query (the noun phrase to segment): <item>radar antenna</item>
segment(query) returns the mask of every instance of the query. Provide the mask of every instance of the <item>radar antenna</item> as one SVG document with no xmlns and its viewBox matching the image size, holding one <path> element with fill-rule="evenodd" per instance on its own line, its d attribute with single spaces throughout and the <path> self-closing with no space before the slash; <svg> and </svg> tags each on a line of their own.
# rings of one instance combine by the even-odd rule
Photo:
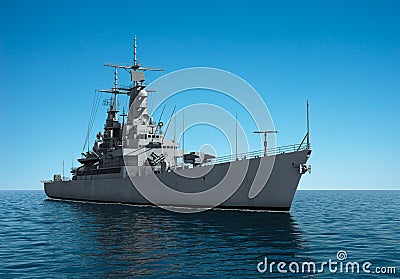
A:
<svg viewBox="0 0 400 279">
<path fill-rule="evenodd" d="M 270 130 L 268 131 L 255 131 L 252 133 L 260 134 L 264 134 L 264 156 L 268 155 L 267 154 L 267 134 L 272 133 L 277 133 L 279 132 L 274 130 Z"/>
</svg>

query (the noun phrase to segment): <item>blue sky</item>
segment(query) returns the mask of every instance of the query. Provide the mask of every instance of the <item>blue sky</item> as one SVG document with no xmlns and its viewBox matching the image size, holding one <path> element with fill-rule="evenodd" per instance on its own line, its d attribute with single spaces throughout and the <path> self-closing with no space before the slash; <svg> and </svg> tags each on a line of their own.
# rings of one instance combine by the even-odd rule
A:
<svg viewBox="0 0 400 279">
<path fill-rule="evenodd" d="M 94 89 L 111 87 L 112 71 L 101 66 L 106 62 L 129 62 L 132 58 L 132 39 L 134 34 L 138 36 L 139 60 L 147 65 L 163 67 L 168 72 L 188 67 L 204 66 L 224 69 L 240 76 L 250 83 L 261 95 L 267 104 L 279 133 L 277 145 L 300 143 L 305 131 L 305 101 L 309 98 L 311 106 L 311 135 L 314 152 L 310 161 L 314 173 L 303 177 L 299 189 L 400 189 L 397 161 L 400 156 L 399 133 L 400 75 L 400 3 L 396 1 L 249 1 L 245 2 L 219 1 L 72 1 L 3 1 L 0 5 L 0 44 L 1 140 L 2 152 L 0 189 L 41 189 L 40 179 L 51 178 L 53 173 L 60 172 L 62 159 L 70 167 L 72 154 L 77 157 L 83 145 Z M 105 116 L 102 107 L 94 129 L 100 129 Z M 150 79 L 160 77 L 158 73 L 149 75 Z"/>
</svg>

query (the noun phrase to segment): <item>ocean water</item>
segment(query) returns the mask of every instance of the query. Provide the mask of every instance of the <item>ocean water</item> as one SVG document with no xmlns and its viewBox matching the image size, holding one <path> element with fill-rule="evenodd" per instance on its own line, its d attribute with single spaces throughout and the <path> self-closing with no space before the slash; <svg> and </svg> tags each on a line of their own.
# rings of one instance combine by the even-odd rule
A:
<svg viewBox="0 0 400 279">
<path fill-rule="evenodd" d="M 0 278 L 135 278 L 143 276 L 158 278 L 210 277 L 215 278 L 273 278 L 277 277 L 332 278 L 365 277 L 398 278 L 400 271 L 400 191 L 298 191 L 290 213 L 253 212 L 236 210 L 213 210 L 196 214 L 179 214 L 148 206 L 137 206 L 54 201 L 47 199 L 43 191 L 0 191 Z M 322 272 L 296 272 L 296 262 L 300 270 L 303 262 L 314 262 L 318 265 L 329 260 L 336 261 L 337 273 L 329 271 L 326 265 Z M 340 263 L 345 264 L 350 261 L 362 264 L 370 261 L 369 273 L 345 273 L 344 267 L 340 273 Z M 264 272 L 266 257 L 268 267 L 271 262 L 286 262 L 285 273 L 281 273 L 275 268 Z M 376 274 L 376 267 L 388 272 L 388 267 L 395 267 L 396 274 Z M 347 253 L 347 258 L 337 259 Z M 294 272 L 288 269 L 290 263 Z"/>
</svg>

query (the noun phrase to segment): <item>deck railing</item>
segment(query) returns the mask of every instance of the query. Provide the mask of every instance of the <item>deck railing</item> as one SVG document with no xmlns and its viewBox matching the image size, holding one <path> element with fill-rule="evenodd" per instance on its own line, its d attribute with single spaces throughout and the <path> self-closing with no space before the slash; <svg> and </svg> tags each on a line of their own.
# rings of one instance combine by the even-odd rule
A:
<svg viewBox="0 0 400 279">
<path fill-rule="evenodd" d="M 265 155 L 264 150 L 260 150 L 230 155 L 218 157 L 211 159 L 206 163 L 201 164 L 203 165 L 211 165 L 223 163 L 230 162 L 237 160 L 256 158 L 258 158 L 266 156 L 272 156 L 287 153 L 305 150 L 311 148 L 309 144 L 308 146 L 305 142 L 301 144 L 297 144 L 278 147 L 272 148 L 267 149 Z"/>
</svg>

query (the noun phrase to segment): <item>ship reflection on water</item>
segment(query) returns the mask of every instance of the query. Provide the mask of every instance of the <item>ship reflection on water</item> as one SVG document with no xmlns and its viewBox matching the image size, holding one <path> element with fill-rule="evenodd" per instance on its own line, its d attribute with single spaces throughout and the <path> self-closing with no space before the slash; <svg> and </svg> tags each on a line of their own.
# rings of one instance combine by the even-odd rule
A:
<svg viewBox="0 0 400 279">
<path fill-rule="evenodd" d="M 307 243 L 303 238 L 300 227 L 289 213 L 250 212 L 235 210 L 212 210 L 196 214 L 188 214 L 174 213 L 150 206 L 109 205 L 90 203 L 68 202 L 55 202 L 47 200 L 62 211 L 68 211 L 74 220 L 73 225 L 79 224 L 75 237 L 81 239 L 81 254 L 77 256 L 87 265 L 86 274 L 93 268 L 93 275 L 102 277 L 148 275 L 154 276 L 171 275 L 177 276 L 200 275 L 222 275 L 237 274 L 258 275 L 256 264 L 265 256 L 270 256 L 280 260 L 308 260 L 299 254 L 308 250 Z"/>
</svg>

